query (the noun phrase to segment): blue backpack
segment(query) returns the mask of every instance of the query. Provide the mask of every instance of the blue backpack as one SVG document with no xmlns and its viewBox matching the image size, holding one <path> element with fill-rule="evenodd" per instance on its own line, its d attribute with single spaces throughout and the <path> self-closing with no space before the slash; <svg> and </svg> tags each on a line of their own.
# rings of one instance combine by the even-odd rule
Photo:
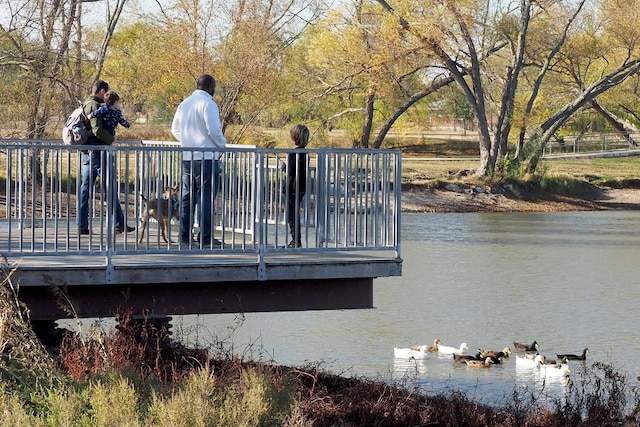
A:
<svg viewBox="0 0 640 427">
<path fill-rule="evenodd" d="M 69 116 L 62 130 L 62 139 L 64 144 L 69 145 L 82 145 L 88 143 L 91 132 L 91 125 L 89 120 L 84 111 L 84 105 L 78 100 L 79 105 Z"/>
</svg>

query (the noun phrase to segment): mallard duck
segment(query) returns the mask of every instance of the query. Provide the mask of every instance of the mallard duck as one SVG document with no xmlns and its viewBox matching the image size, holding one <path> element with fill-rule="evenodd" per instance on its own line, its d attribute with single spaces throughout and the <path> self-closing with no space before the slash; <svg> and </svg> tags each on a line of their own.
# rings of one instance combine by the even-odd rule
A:
<svg viewBox="0 0 640 427">
<path fill-rule="evenodd" d="M 441 354 L 462 354 L 464 350 L 468 348 L 467 344 L 463 342 L 460 346 L 459 348 L 452 347 L 448 346 L 444 346 L 440 344 L 438 346 L 438 352 Z"/>
<path fill-rule="evenodd" d="M 504 352 L 498 352 L 496 356 L 486 356 L 491 358 L 493 364 L 501 364 L 503 361 L 503 356 L 500 355 Z"/>
<path fill-rule="evenodd" d="M 527 356 L 521 357 L 516 354 L 516 364 L 518 367 L 529 368 L 539 368 L 544 362 L 543 356 L 536 354 L 533 358 L 525 357 Z"/>
<path fill-rule="evenodd" d="M 440 341 L 437 337 L 434 341 L 433 346 L 428 346 L 428 347 L 427 351 L 432 352 L 437 352 L 438 346 L 440 343 Z M 421 346 L 412 346 L 411 348 L 417 351 L 419 350 Z"/>
<path fill-rule="evenodd" d="M 421 345 L 417 351 L 412 348 L 400 348 L 394 347 L 394 357 L 400 359 L 426 359 L 428 356 L 428 345 Z"/>
<path fill-rule="evenodd" d="M 437 337 L 434 341 L 433 346 L 429 346 L 428 349 L 429 352 L 436 352 L 438 351 L 438 347 L 441 342 Z"/>
<path fill-rule="evenodd" d="M 556 354 L 556 355 L 559 359 L 576 360 L 585 361 L 586 359 L 586 354 L 590 352 L 589 351 L 588 348 L 584 348 L 582 353 L 581 355 L 571 354 Z"/>
<path fill-rule="evenodd" d="M 530 344 L 529 344 L 518 342 L 514 342 L 514 348 L 517 350 L 526 352 L 529 351 L 537 351 L 539 347 L 538 342 L 534 341 Z"/>
<path fill-rule="evenodd" d="M 454 362 L 461 363 L 466 363 L 466 361 L 473 360 L 485 360 L 480 357 L 480 353 L 479 352 L 474 355 L 453 354 L 453 358 Z"/>
<path fill-rule="evenodd" d="M 486 349 L 478 349 L 482 358 L 490 356 L 494 358 L 508 358 L 511 353 L 511 351 L 509 347 L 505 347 L 502 351 L 484 350 Z"/>
<path fill-rule="evenodd" d="M 545 357 L 543 362 L 544 362 L 545 365 L 552 365 L 564 363 L 565 365 L 568 361 L 569 360 L 565 358 L 561 359 L 548 359 Z"/>
<path fill-rule="evenodd" d="M 466 362 L 467 366 L 472 367 L 490 367 L 492 363 L 492 357 L 488 357 L 483 360 L 482 359 L 478 360 L 466 360 Z"/>
</svg>

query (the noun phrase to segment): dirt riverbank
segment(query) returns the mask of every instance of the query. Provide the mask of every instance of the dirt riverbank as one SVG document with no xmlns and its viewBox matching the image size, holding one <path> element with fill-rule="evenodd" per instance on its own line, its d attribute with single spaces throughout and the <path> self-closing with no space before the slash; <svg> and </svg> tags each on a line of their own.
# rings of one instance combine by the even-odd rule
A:
<svg viewBox="0 0 640 427">
<path fill-rule="evenodd" d="M 422 212 L 435 213 L 458 212 L 503 212 L 508 211 L 519 212 L 556 211 L 615 210 L 640 210 L 640 189 L 632 188 L 619 189 L 606 187 L 588 186 L 570 195 L 566 195 L 510 188 L 492 189 L 488 187 L 480 187 L 468 185 L 449 185 L 435 189 L 426 184 L 416 183 L 404 183 L 402 191 L 402 212 Z"/>
</svg>

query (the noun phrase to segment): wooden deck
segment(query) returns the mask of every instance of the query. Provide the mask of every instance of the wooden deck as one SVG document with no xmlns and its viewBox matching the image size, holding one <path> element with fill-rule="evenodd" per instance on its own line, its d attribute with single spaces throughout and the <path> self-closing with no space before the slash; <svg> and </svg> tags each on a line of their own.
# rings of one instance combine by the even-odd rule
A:
<svg viewBox="0 0 640 427">
<path fill-rule="evenodd" d="M 286 191 L 282 191 L 286 176 L 277 165 L 294 149 L 272 149 L 243 146 L 229 147 L 225 150 L 202 149 L 223 156 L 213 210 L 216 238 L 224 242 L 224 248 L 203 248 L 163 243 L 156 224 L 150 224 L 141 244 L 138 231 L 114 235 L 110 205 L 116 191 L 130 227 L 140 222 L 145 210 L 144 198 L 162 197 L 163 189 L 181 181 L 183 153 L 192 151 L 164 141 L 121 141 L 113 146 L 65 146 L 54 140 L 5 140 L 0 155 L 0 176 L 5 180 L 0 193 L 0 249 L 19 299 L 27 305 L 32 319 L 47 321 L 64 317 L 107 317 L 132 308 L 135 314 L 152 314 L 160 317 L 173 314 L 365 308 L 373 307 L 372 288 L 375 277 L 400 275 L 402 263 L 400 252 L 401 154 L 400 150 L 357 150 L 329 148 L 307 150 L 307 177 L 300 221 L 303 248 L 286 249 L 290 235 L 286 221 Z M 76 225 L 81 159 L 79 150 L 92 149 L 115 166 L 114 183 L 96 186 L 90 203 L 91 235 L 79 235 Z M 178 224 L 172 224 L 169 233 L 174 242 L 178 240 Z M 198 234 L 195 221 L 203 212 L 194 212 L 193 236 Z M 31 175 L 34 165 L 38 165 L 38 180 Z"/>
<path fill-rule="evenodd" d="M 114 244 L 106 251 L 98 236 L 92 236 L 90 252 L 88 237 L 69 234 L 58 253 L 48 253 L 39 249 L 55 243 L 45 244 L 41 238 L 24 246 L 23 251 L 9 251 L 7 229 L 0 228 L 0 253 L 5 254 L 8 269 L 13 271 L 10 281 L 19 288 L 19 299 L 28 306 L 32 320 L 67 318 L 73 313 L 80 317 L 110 317 L 130 307 L 137 313 L 153 313 L 157 315 L 343 309 L 373 308 L 373 279 L 377 277 L 400 276 L 402 271 L 402 260 L 391 250 L 370 251 L 353 248 L 310 247 L 295 249 L 254 247 L 242 242 L 225 240 L 224 248 L 203 250 L 181 249 L 176 245 L 136 246 L 136 234 L 116 235 Z"/>
</svg>

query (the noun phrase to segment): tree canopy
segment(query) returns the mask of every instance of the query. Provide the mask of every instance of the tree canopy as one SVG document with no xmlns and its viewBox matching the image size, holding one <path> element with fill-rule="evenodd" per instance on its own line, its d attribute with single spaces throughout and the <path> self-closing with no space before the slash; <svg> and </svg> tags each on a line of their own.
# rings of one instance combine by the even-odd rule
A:
<svg viewBox="0 0 640 427">
<path fill-rule="evenodd" d="M 355 148 L 384 148 L 390 129 L 427 128 L 434 114 L 446 115 L 451 122 L 473 124 L 479 136 L 477 175 L 493 175 L 505 158 L 522 173 L 535 172 L 541 151 L 553 137 L 592 130 L 613 130 L 627 135 L 639 125 L 640 111 L 637 105 L 640 27 L 639 0 L 508 1 L 439 0 L 427 3 L 404 0 L 353 1 L 323 4 L 318 0 L 189 0 L 157 1 L 153 12 L 126 0 L 102 0 L 107 11 L 104 21 L 83 25 L 83 3 L 79 0 L 52 1 L 0 0 L 0 9 L 10 12 L 0 15 L 0 85 L 3 95 L 1 136 L 39 138 L 54 135 L 76 99 L 87 97 L 92 82 L 101 77 L 123 96 L 126 115 L 142 114 L 152 122 L 168 123 L 178 103 L 193 90 L 196 77 L 205 72 L 215 76 L 224 129 L 234 124 L 233 138 L 240 141 L 253 126 L 282 128 L 303 120 L 316 132 L 337 128 L 347 130 Z"/>
</svg>

